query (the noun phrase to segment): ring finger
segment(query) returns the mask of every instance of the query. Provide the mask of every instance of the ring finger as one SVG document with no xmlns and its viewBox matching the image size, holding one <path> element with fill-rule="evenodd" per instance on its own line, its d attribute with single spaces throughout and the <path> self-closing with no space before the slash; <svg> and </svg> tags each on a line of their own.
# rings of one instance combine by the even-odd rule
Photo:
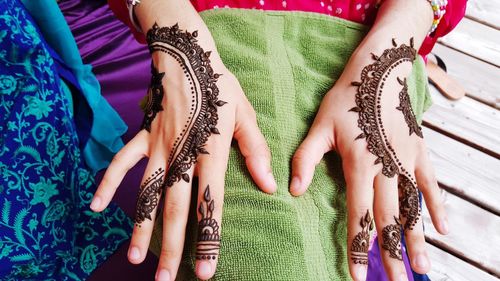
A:
<svg viewBox="0 0 500 281">
<path fill-rule="evenodd" d="M 378 239 L 385 270 L 390 281 L 399 281 L 408 280 L 407 274 L 403 262 L 403 255 L 401 242 L 402 236 L 402 228 L 399 219 L 398 197 L 397 180 L 397 176 L 390 178 L 382 174 L 378 174 L 375 178 L 374 186 L 375 190 L 374 211 L 377 230 L 379 239 Z"/>
</svg>

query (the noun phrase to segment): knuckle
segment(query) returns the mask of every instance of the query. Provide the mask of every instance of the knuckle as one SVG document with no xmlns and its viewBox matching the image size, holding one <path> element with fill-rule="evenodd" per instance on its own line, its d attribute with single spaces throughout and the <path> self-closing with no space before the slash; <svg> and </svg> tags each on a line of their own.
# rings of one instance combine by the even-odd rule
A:
<svg viewBox="0 0 500 281">
<path fill-rule="evenodd" d="M 431 190 L 432 188 L 436 186 L 437 182 L 437 181 L 434 175 L 428 172 L 424 173 L 422 173 L 421 178 L 419 189 L 423 191 Z"/>
<path fill-rule="evenodd" d="M 382 226 L 383 227 L 387 225 L 396 223 L 396 221 L 395 220 L 399 218 L 399 210 L 394 208 L 385 208 L 381 210 L 380 210 L 377 215 L 377 220 Z"/>
<path fill-rule="evenodd" d="M 185 213 L 184 208 L 185 210 L 184 206 L 181 206 L 181 204 L 175 201 L 170 201 L 165 204 L 165 209 L 164 214 L 165 218 L 163 219 L 173 221 L 179 219 Z"/>
<path fill-rule="evenodd" d="M 170 248 L 164 247 L 162 247 L 160 254 L 160 255 L 164 262 L 165 261 L 172 259 L 176 259 L 180 257 L 182 254 L 182 250 Z"/>
<path fill-rule="evenodd" d="M 124 158 L 124 154 L 123 150 L 118 151 L 114 156 L 113 155 L 112 162 L 117 163 L 121 163 L 123 158 Z"/>
</svg>

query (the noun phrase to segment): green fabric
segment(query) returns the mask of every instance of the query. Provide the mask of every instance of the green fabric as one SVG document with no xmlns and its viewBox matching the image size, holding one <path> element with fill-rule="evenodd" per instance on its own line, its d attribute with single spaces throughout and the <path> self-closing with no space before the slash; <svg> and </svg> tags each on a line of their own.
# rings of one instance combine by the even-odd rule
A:
<svg viewBox="0 0 500 281">
<path fill-rule="evenodd" d="M 268 195 L 258 190 L 248 173 L 243 159 L 237 147 L 231 149 L 226 181 L 222 229 L 222 244 L 216 280 L 349 280 L 346 252 L 346 221 L 345 186 L 339 157 L 334 153 L 328 153 L 317 167 L 313 181 L 306 195 L 296 198 L 288 193 L 292 157 L 296 149 L 306 135 L 324 94 L 329 90 L 341 73 L 349 57 L 367 31 L 365 26 L 340 19 L 316 14 L 300 12 L 269 12 L 254 10 L 220 9 L 201 12 L 202 17 L 211 31 L 225 65 L 237 76 L 247 96 L 257 113 L 258 123 L 271 148 L 273 171 L 278 184 L 278 191 L 273 195 Z M 187 232 L 185 251 L 177 280 L 194 280 L 196 220 L 193 200 Z M 418 60 L 414 67 L 413 75 L 408 81 L 414 107 L 420 116 L 424 108 L 428 105 L 426 79 L 422 60 Z M 162 236 L 161 220 L 158 220 L 150 249 L 158 255 Z"/>
</svg>

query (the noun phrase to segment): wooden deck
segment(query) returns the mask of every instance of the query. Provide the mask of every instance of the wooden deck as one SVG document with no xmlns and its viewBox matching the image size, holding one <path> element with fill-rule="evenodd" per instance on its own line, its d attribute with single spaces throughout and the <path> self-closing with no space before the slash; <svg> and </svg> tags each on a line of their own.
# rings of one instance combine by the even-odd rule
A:
<svg viewBox="0 0 500 281">
<path fill-rule="evenodd" d="M 432 270 L 429 276 L 433 281 L 467 281 L 500 280 L 500 80 L 500 0 L 469 0 L 466 17 L 451 34 L 441 39 L 433 52 L 444 60 L 448 68 L 448 73 L 464 87 L 467 93 L 465 97 L 458 101 L 451 101 L 443 97 L 435 88 L 431 87 L 434 104 L 424 116 L 424 133 L 440 186 L 449 218 L 451 231 L 449 235 L 443 236 L 437 233 L 433 227 L 428 212 L 424 207 L 424 222 L 426 226 L 426 237 L 432 263 Z"/>
</svg>

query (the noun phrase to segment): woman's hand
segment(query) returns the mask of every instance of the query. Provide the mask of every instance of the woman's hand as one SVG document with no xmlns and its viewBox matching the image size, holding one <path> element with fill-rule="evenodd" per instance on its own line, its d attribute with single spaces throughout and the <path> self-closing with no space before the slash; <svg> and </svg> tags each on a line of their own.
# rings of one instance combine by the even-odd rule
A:
<svg viewBox="0 0 500 281">
<path fill-rule="evenodd" d="M 412 268 L 419 273 L 425 273 L 431 268 L 426 250 L 419 201 L 419 190 L 422 191 L 434 225 L 440 233 L 446 234 L 448 230 L 446 215 L 440 199 L 439 190 L 428 155 L 421 130 L 412 111 L 406 80 L 417 54 L 416 47 L 420 45 L 430 24 L 430 5 L 424 1 L 387 1 L 383 4 L 373 28 L 351 57 L 342 75 L 331 90 L 325 96 L 309 133 L 294 155 L 290 190 L 293 195 L 299 196 L 305 192 L 313 177 L 315 166 L 327 151 L 336 150 L 342 158 L 344 174 L 347 186 L 348 230 L 348 252 L 350 271 L 354 280 L 366 280 L 370 231 L 376 226 L 385 269 L 390 280 L 409 280 L 402 260 L 401 233 L 405 235 Z M 415 19 L 414 14 L 422 15 Z"/>
<path fill-rule="evenodd" d="M 95 194 L 91 207 L 95 211 L 102 211 L 109 203 L 127 171 L 145 156 L 149 161 L 142 182 L 138 198 L 134 229 L 128 255 L 130 262 L 137 264 L 143 261 L 147 253 L 156 214 L 161 197 L 165 197 L 163 209 L 163 237 L 161 254 L 156 276 L 157 280 L 175 280 L 184 247 L 185 231 L 189 211 L 193 176 L 199 177 L 197 212 L 199 221 L 196 260 L 196 275 L 205 281 L 214 275 L 220 249 L 222 208 L 224 193 L 224 181 L 230 147 L 233 137 L 237 140 L 251 175 L 258 186 L 264 191 L 271 194 L 277 187 L 270 169 L 270 153 L 266 142 L 257 125 L 255 113 L 235 77 L 224 67 L 207 31 L 202 32 L 181 30 L 177 24 L 163 27 L 154 24 L 147 34 L 148 45 L 153 57 L 151 83 L 147 98 L 142 102 L 145 113 L 143 128 L 114 158 Z"/>
</svg>

